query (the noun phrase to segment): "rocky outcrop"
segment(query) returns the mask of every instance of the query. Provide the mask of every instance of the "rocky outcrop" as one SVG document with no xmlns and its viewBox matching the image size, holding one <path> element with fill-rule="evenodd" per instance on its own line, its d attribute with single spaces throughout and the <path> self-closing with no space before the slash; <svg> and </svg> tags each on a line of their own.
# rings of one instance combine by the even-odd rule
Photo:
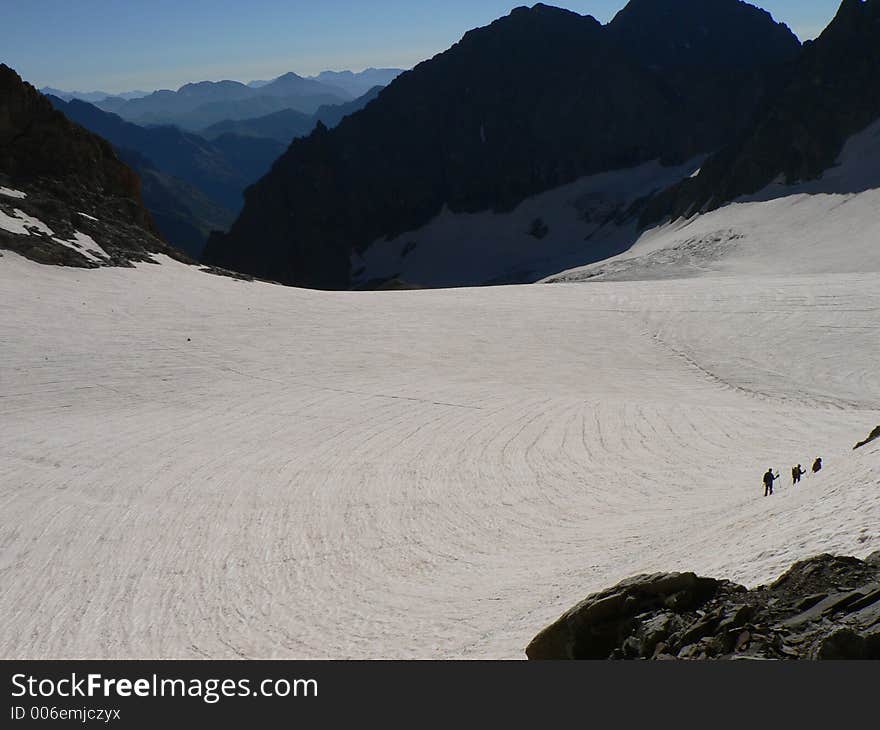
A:
<svg viewBox="0 0 880 730">
<path fill-rule="evenodd" d="M 171 256 L 183 257 L 161 239 L 142 201 L 138 176 L 119 159 L 109 143 L 70 121 L 52 107 L 51 103 L 7 66 L 0 64 L 0 186 L 14 193 L 0 193 L 0 247 L 12 250 L 39 262 L 86 267 L 105 265 L 129 265 L 133 261 L 150 260 L 150 253 L 165 253 Z"/>
<path fill-rule="evenodd" d="M 636 2 L 620 21 L 607 27 L 590 17 L 543 5 L 519 8 L 491 25 L 469 32 L 454 47 L 395 79 L 372 103 L 331 130 L 321 124 L 308 138 L 296 140 L 267 176 L 247 191 L 244 210 L 228 234 L 211 236 L 204 260 L 287 284 L 332 289 L 349 287 L 351 257 L 382 237 L 393 237 L 426 224 L 446 206 L 451 212 L 509 211 L 525 199 L 590 174 L 635 166 L 648 161 L 681 162 L 722 147 L 744 131 L 776 76 L 766 65 L 784 64 L 798 55 L 800 44 L 788 30 L 738 0 Z M 689 45 L 676 36 L 648 59 L 637 52 L 644 28 L 652 25 L 656 6 L 664 4 L 675 18 L 684 7 L 689 25 L 708 31 L 708 41 Z M 750 47 L 760 38 L 761 54 L 730 51 Z"/>
<path fill-rule="evenodd" d="M 692 573 L 643 575 L 631 578 L 606 591 L 590 596 L 538 634 L 525 650 L 532 660 L 566 659 L 880 659 L 880 552 L 863 561 L 850 557 L 820 556 L 798 563 L 771 585 L 750 590 L 729 581 L 698 577 Z"/>
<path fill-rule="evenodd" d="M 854 446 L 854 450 L 859 449 L 873 442 L 873 441 L 880 440 L 880 426 L 878 426 L 870 433 L 866 439 L 858 443 Z"/>
</svg>

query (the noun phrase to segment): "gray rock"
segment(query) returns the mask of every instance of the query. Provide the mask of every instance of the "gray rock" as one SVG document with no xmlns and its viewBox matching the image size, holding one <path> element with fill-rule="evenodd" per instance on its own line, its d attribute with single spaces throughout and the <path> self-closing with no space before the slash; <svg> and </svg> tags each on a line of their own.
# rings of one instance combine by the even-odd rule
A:
<svg viewBox="0 0 880 730">
<path fill-rule="evenodd" d="M 730 582 L 701 578 L 692 573 L 641 575 L 626 580 L 611 589 L 589 596 L 536 636 L 525 652 L 532 659 L 589 658 L 638 659 L 809 659 L 880 658 L 880 557 L 865 562 L 854 558 L 823 555 L 796 564 L 774 583 L 749 591 Z"/>
</svg>

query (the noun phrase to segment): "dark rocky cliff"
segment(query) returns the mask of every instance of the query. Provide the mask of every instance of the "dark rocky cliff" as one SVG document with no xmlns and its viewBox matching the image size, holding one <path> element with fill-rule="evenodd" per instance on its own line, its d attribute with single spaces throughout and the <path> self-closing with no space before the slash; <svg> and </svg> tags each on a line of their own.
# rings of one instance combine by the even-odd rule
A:
<svg viewBox="0 0 880 730">
<path fill-rule="evenodd" d="M 736 141 L 707 160 L 698 177 L 685 181 L 654 199 L 644 213 L 643 223 L 647 225 L 663 219 L 692 215 L 698 212 L 717 208 L 743 195 L 755 193 L 780 177 L 788 183 L 814 179 L 834 164 L 848 138 L 862 130 L 880 117 L 880 0 L 844 0 L 834 20 L 817 40 L 807 43 L 779 93 L 770 99 L 753 124 Z"/>
<path fill-rule="evenodd" d="M 24 196 L 0 195 L 0 210 L 17 225 L 25 220 L 23 234 L 0 228 L 0 248 L 8 248 L 40 262 L 89 267 L 104 265 L 127 265 L 132 261 L 148 259 L 150 253 L 179 254 L 161 239 L 142 201 L 138 176 L 118 158 L 109 143 L 72 122 L 53 108 L 51 103 L 7 66 L 0 64 L 0 183 Z M 78 235 L 90 236 L 106 254 L 96 258 L 83 253 L 85 246 Z M 42 225 L 27 223 L 34 218 Z"/>
</svg>

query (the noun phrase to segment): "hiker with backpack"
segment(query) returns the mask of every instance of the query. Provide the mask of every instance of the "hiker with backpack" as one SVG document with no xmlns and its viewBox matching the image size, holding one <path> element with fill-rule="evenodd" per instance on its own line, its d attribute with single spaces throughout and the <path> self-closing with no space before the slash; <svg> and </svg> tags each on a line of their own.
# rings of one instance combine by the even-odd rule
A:
<svg viewBox="0 0 880 730">
<path fill-rule="evenodd" d="M 800 481 L 802 476 L 806 475 L 808 473 L 802 468 L 801 464 L 796 465 L 798 466 L 792 468 L 792 486 L 797 485 Z"/>
<path fill-rule="evenodd" d="M 774 475 L 772 467 L 764 474 L 763 481 L 765 487 L 765 491 L 764 495 L 765 497 L 773 495 L 773 487 L 775 480 L 779 479 L 779 475 L 778 473 Z"/>
</svg>

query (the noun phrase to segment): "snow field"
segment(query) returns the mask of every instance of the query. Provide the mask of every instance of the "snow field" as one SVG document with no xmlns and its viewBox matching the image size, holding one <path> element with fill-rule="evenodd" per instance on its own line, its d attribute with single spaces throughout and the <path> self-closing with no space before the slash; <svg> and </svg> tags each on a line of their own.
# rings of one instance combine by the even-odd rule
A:
<svg viewBox="0 0 880 730">
<path fill-rule="evenodd" d="M 641 571 L 686 569 L 752 584 L 770 580 L 798 559 L 827 551 L 864 556 L 880 548 L 880 444 L 850 451 L 880 420 L 880 280 L 874 270 L 767 276 L 743 274 L 673 280 L 382 293 L 319 293 L 221 278 L 170 261 L 128 269 L 79 270 L 43 267 L 6 252 L 0 259 L 0 289 L 11 306 L 0 307 L 0 657 L 420 657 L 518 657 L 535 632 L 587 594 Z M 790 466 L 823 455 L 827 469 L 791 490 L 786 480 Z M 762 498 L 761 475 L 769 464 L 783 473 L 783 485 L 771 500 Z"/>
</svg>

